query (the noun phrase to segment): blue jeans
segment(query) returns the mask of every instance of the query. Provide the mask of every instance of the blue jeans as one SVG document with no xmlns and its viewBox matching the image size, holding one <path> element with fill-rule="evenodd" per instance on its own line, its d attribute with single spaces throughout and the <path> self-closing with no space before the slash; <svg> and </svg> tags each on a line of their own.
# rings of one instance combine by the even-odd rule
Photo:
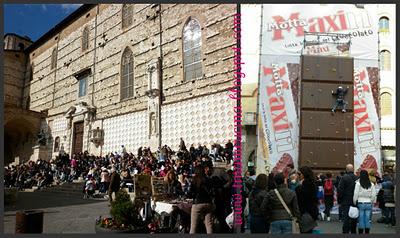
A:
<svg viewBox="0 0 400 238">
<path fill-rule="evenodd" d="M 360 203 L 358 204 L 359 212 L 359 221 L 358 228 L 361 229 L 370 228 L 371 226 L 370 222 L 371 218 L 372 204 L 370 203 Z"/>
<path fill-rule="evenodd" d="M 271 222 L 270 231 L 271 229 L 271 234 L 291 234 L 292 232 L 292 221 L 290 220 L 277 220 L 279 221 L 275 221 Z"/>
</svg>

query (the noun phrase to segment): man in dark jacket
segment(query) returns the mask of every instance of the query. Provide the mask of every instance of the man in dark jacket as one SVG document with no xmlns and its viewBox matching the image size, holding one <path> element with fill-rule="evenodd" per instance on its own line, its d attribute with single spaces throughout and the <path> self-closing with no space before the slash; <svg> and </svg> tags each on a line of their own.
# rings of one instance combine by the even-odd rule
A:
<svg viewBox="0 0 400 238">
<path fill-rule="evenodd" d="M 346 171 L 341 171 L 339 175 L 336 178 L 336 182 L 335 180 L 334 185 L 336 189 L 337 191 L 338 189 L 338 187 L 340 183 L 342 177 L 344 176 L 345 172 Z M 341 223 L 342 219 L 342 208 L 343 207 L 339 206 L 339 220 Z"/>
<path fill-rule="evenodd" d="M 338 188 L 338 202 L 342 209 L 342 217 L 343 221 L 342 232 L 346 234 L 350 232 L 354 235 L 356 233 L 357 223 L 357 219 L 353 219 L 349 217 L 348 213 L 349 213 L 350 206 L 354 205 L 353 203 L 353 199 L 355 184 L 357 177 L 354 173 L 354 168 L 352 164 L 348 164 L 346 167 L 346 173 L 340 181 Z"/>
<path fill-rule="evenodd" d="M 231 164 L 230 163 L 233 158 L 233 149 L 234 147 L 231 141 L 229 139 L 228 142 L 225 146 L 225 156 L 227 160 L 227 164 Z"/>
<path fill-rule="evenodd" d="M 110 178 L 109 194 L 108 192 L 110 203 L 112 202 L 112 197 L 114 191 L 116 195 L 120 188 L 121 180 L 120 175 L 117 173 L 115 169 L 112 169 L 111 180 Z"/>
<path fill-rule="evenodd" d="M 385 218 L 385 220 L 384 218 L 385 224 L 394 226 L 396 225 L 395 214 L 395 200 L 394 196 L 395 190 L 394 184 L 391 178 L 388 174 L 385 174 L 384 178 L 384 182 L 382 182 L 383 198 L 383 206 L 382 213 Z"/>
</svg>

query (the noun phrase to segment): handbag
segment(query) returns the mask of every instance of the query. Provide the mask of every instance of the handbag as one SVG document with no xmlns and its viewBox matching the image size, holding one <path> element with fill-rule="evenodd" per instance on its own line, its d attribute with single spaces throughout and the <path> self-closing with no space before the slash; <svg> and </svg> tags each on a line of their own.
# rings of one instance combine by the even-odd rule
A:
<svg viewBox="0 0 400 238">
<path fill-rule="evenodd" d="M 300 231 L 303 233 L 305 233 L 310 231 L 314 229 L 317 225 L 316 221 L 314 220 L 310 214 L 306 212 L 301 216 L 300 225 Z"/>
<path fill-rule="evenodd" d="M 278 198 L 284 207 L 285 209 L 288 213 L 292 220 L 292 233 L 295 234 L 299 234 L 300 232 L 300 228 L 296 218 L 293 216 L 290 210 L 284 201 L 277 189 L 274 189 L 275 192 Z"/>
</svg>

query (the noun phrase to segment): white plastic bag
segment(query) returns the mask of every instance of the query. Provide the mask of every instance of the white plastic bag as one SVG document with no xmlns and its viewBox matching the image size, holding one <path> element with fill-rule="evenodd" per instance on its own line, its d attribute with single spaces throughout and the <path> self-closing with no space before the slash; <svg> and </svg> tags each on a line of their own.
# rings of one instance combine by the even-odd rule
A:
<svg viewBox="0 0 400 238">
<path fill-rule="evenodd" d="M 350 208 L 348 214 L 349 217 L 355 219 L 359 217 L 359 212 L 358 208 L 354 206 L 350 206 Z"/>
<path fill-rule="evenodd" d="M 234 212 L 231 213 L 227 216 L 225 222 L 226 220 L 227 225 L 231 228 L 233 227 L 234 219 Z"/>
</svg>

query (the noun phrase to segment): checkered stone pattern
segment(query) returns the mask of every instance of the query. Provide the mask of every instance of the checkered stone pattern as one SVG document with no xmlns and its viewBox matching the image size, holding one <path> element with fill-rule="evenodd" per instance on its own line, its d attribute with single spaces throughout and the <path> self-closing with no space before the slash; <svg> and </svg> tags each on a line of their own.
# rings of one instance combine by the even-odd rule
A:
<svg viewBox="0 0 400 238">
<path fill-rule="evenodd" d="M 127 151 L 130 152 L 135 153 L 140 146 L 148 146 L 148 120 L 146 111 L 142 111 L 109 118 L 104 120 L 103 124 L 104 134 L 104 145 L 103 149 L 104 153 L 115 152 L 121 153 L 121 145 L 124 145 Z"/>
<path fill-rule="evenodd" d="M 67 129 L 67 119 L 65 118 L 56 118 L 55 120 L 54 118 L 52 131 L 53 133 L 60 132 L 65 132 Z"/>
<path fill-rule="evenodd" d="M 223 93 L 215 94 L 197 98 L 177 103 L 167 105 L 162 107 L 161 113 L 162 143 L 164 145 L 168 145 L 173 149 L 178 149 L 180 138 L 183 138 L 188 148 L 193 142 L 196 148 L 198 143 L 209 146 L 214 143 L 226 143 L 230 139 L 234 139 L 234 133 L 233 129 L 234 123 L 234 111 L 233 111 L 236 101 L 229 98 L 227 92 Z"/>
<path fill-rule="evenodd" d="M 53 122 L 52 123 L 52 127 L 51 131 L 52 137 L 52 148 L 54 151 L 54 145 L 56 137 L 60 137 L 60 143 L 63 143 L 64 141 L 63 137 L 66 136 L 68 131 L 67 124 L 68 123 L 66 118 L 60 117 L 62 118 L 55 118 Z M 64 146 L 64 150 L 66 149 Z M 61 147 L 61 144 L 60 145 Z"/>
</svg>

